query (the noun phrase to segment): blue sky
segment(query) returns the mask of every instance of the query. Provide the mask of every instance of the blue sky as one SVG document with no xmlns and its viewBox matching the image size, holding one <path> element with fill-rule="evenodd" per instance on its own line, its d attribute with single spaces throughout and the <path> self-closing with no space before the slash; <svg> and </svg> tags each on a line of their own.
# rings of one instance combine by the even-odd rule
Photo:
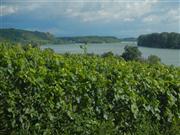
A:
<svg viewBox="0 0 180 135">
<path fill-rule="evenodd" d="M 95 35 L 102 35 L 122 37 L 136 37 L 142 34 L 150 33 L 155 32 L 180 32 L 180 0 L 0 0 L 0 28 L 14 28 L 31 30 L 35 30 L 53 33 L 58 36 L 72 36 Z"/>
</svg>

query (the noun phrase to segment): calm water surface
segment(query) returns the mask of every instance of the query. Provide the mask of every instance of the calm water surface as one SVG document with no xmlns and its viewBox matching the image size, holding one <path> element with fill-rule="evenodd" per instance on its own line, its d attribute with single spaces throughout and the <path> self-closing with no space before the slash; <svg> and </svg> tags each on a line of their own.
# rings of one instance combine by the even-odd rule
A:
<svg viewBox="0 0 180 135">
<path fill-rule="evenodd" d="M 152 48 L 142 47 L 138 47 L 141 52 L 143 57 L 146 58 L 150 55 L 155 55 L 161 58 L 162 63 L 169 65 L 171 65 L 180 66 L 180 49 L 164 49 Z M 123 42 L 121 43 L 113 43 L 95 44 L 89 44 L 87 45 L 87 49 L 88 53 L 101 54 L 105 53 L 106 52 L 112 51 L 115 54 L 121 55 L 124 51 L 124 47 L 127 45 L 137 46 L 135 42 Z M 67 44 L 57 45 L 47 44 L 49 45 L 45 45 L 41 46 L 42 49 L 49 48 L 53 49 L 55 52 L 60 53 L 83 53 L 83 50 L 79 48 L 81 44 Z"/>
</svg>

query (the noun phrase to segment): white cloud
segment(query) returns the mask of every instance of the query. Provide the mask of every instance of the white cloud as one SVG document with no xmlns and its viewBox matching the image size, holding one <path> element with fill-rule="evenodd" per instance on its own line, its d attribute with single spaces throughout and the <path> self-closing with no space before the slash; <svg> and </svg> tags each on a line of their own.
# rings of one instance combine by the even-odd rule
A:
<svg viewBox="0 0 180 135">
<path fill-rule="evenodd" d="M 179 15 L 180 11 L 180 8 L 176 9 L 170 9 L 162 14 L 158 15 L 154 14 L 152 14 L 143 18 L 142 21 L 146 23 L 164 23 L 162 22 L 169 23 L 179 23 L 180 25 L 180 13 Z"/>
<path fill-rule="evenodd" d="M 43 6 L 38 3 L 27 3 L 21 2 L 13 3 L 9 2 L 9 3 L 5 5 L 1 4 L 0 7 L 0 16 L 4 16 L 20 12 L 32 11 L 39 8 L 40 7 L 41 7 Z"/>
<path fill-rule="evenodd" d="M 143 22 L 150 23 L 155 23 L 160 22 L 161 19 L 160 16 L 154 15 L 150 15 L 148 16 L 144 18 L 143 17 Z"/>
<path fill-rule="evenodd" d="M 99 21 L 110 22 L 115 20 L 122 21 L 132 21 L 136 18 L 143 16 L 143 15 L 149 13 L 152 9 L 154 4 L 155 5 L 158 1 L 156 0 L 152 1 L 148 0 L 142 1 L 132 1 L 127 2 L 106 0 L 106 2 L 96 2 L 98 3 L 90 2 L 79 3 L 75 6 L 68 6 L 67 9 L 66 15 L 70 17 L 73 17 L 78 18 L 83 21 L 86 22 Z M 84 10 L 86 6 L 90 10 Z"/>
<path fill-rule="evenodd" d="M 15 13 L 18 9 L 18 8 L 14 6 L 10 6 L 2 5 L 0 7 L 0 16 L 3 16 Z"/>
<path fill-rule="evenodd" d="M 38 2 L 32 2 L 32 0 L 26 0 L 26 2 L 16 3 L 15 0 L 13 5 L 9 4 L 10 5 L 2 5 L 0 6 L 1 10 L 0 15 L 3 16 L 16 13 L 17 12 L 24 13 L 22 12 L 33 11 L 37 11 L 35 15 L 39 15 L 39 17 L 44 18 L 48 16 L 57 18 L 61 16 L 69 18 L 74 18 L 79 20 L 83 22 L 99 22 L 103 23 L 114 22 L 131 22 L 137 19 L 142 19 L 142 22 L 147 23 L 158 23 L 164 21 L 179 22 L 180 18 L 179 13 L 180 13 L 180 9 L 169 9 L 169 11 L 163 14 L 151 13 L 160 0 L 143 0 L 145 1 L 139 0 L 134 1 L 130 0 L 131 1 L 127 0 L 127 2 L 119 0 L 94 0 L 92 1 L 88 0 L 88 2 L 84 0 L 71 0 L 71 2 L 64 0 L 55 1 L 51 0 L 41 0 Z M 157 9 L 160 11 L 161 9 L 162 8 Z M 149 16 L 145 15 L 149 14 Z"/>
<path fill-rule="evenodd" d="M 176 9 L 172 9 L 168 11 L 166 18 L 168 20 L 169 19 L 174 22 L 179 22 L 180 24 L 180 8 Z"/>
<path fill-rule="evenodd" d="M 26 0 L 26 2 L 19 2 L 19 3 L 14 0 L 13 4 L 19 8 L 20 8 L 20 12 L 32 10 L 41 10 L 41 9 L 47 13 L 48 14 L 52 14 L 52 16 L 63 16 L 71 18 L 76 18 L 84 22 L 92 22 L 96 21 L 107 22 L 119 21 L 126 22 L 134 21 L 135 19 L 140 17 L 150 12 L 155 4 L 160 0 L 143 0 L 145 1 L 140 0 L 132 1 L 133 0 L 128 1 L 116 0 L 92 0 L 94 1 L 86 0 L 72 0 L 67 2 L 67 0 L 58 0 L 60 1 L 54 0 L 40 0 L 37 2 L 30 0 Z M 13 6 L 9 6 L 5 8 L 10 8 L 3 15 L 11 14 L 16 12 L 18 10 L 15 10 Z"/>
</svg>

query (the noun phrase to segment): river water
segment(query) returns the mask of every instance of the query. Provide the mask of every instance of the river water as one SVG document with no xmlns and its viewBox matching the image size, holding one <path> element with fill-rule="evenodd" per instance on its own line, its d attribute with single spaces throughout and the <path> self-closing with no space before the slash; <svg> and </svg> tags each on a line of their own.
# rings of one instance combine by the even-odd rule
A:
<svg viewBox="0 0 180 135">
<path fill-rule="evenodd" d="M 161 58 L 161 62 L 165 64 L 170 65 L 180 66 L 180 49 L 166 49 L 152 48 L 142 47 L 138 47 L 139 49 L 142 53 L 142 57 L 146 58 L 150 55 L 155 55 Z M 111 43 L 93 44 L 88 44 L 87 47 L 87 52 L 90 53 L 99 54 L 103 54 L 103 53 L 111 51 L 112 52 L 115 54 L 121 55 L 124 51 L 124 47 L 127 45 L 134 46 L 136 46 L 136 43 L 134 42 L 122 42 L 120 43 Z M 48 44 L 49 45 L 45 45 L 41 46 L 42 49 L 49 48 L 53 49 L 55 52 L 60 53 L 83 53 L 83 51 L 80 47 L 81 44 L 62 44 L 58 45 Z"/>
</svg>

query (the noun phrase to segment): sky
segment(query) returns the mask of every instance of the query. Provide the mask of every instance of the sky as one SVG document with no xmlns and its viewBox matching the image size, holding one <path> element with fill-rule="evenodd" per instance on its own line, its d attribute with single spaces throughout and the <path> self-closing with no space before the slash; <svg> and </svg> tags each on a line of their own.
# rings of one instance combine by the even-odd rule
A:
<svg viewBox="0 0 180 135">
<path fill-rule="evenodd" d="M 157 32 L 180 32 L 180 0 L 0 0 L 0 28 L 13 28 L 29 30 L 38 31 L 49 32 L 57 36 L 79 36 L 94 35 L 105 36 L 128 37 L 137 37 L 142 34 Z"/>
</svg>

